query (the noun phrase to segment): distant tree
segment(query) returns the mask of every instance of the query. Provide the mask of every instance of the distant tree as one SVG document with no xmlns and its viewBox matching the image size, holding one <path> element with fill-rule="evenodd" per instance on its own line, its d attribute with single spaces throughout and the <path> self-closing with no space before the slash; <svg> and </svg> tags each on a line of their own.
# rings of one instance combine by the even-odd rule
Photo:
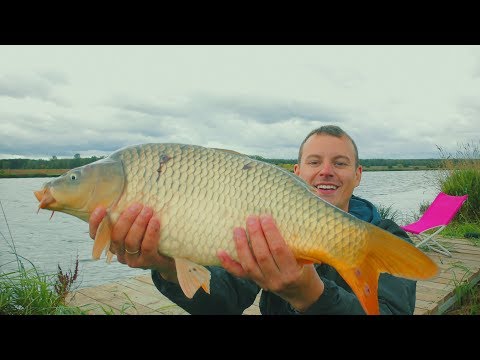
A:
<svg viewBox="0 0 480 360">
<path fill-rule="evenodd" d="M 249 156 L 249 157 L 256 160 L 265 161 L 265 158 L 261 157 L 263 156 L 257 155 L 253 155 Z"/>
<path fill-rule="evenodd" d="M 71 168 L 75 168 L 81 166 L 82 166 L 82 161 L 81 157 L 79 153 L 76 153 L 71 163 L 70 162 Z"/>
</svg>

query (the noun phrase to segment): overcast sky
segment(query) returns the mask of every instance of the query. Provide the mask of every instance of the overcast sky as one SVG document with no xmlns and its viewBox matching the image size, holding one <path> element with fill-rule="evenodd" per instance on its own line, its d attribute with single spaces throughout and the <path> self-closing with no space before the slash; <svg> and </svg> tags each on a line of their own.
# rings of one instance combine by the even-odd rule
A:
<svg viewBox="0 0 480 360">
<path fill-rule="evenodd" d="M 72 157 L 77 152 L 83 157 L 107 155 L 122 146 L 150 142 L 174 142 L 224 148 L 269 158 L 296 158 L 299 144 L 310 130 L 325 124 L 338 124 L 353 137 L 358 145 L 360 158 L 428 158 L 440 156 L 437 146 L 454 153 L 460 144 L 478 142 L 480 138 L 480 46 L 375 45 L 335 46 L 263 46 L 218 45 L 96 46 L 4 46 L 0 47 L 0 158 L 24 157 L 31 158 Z"/>
</svg>

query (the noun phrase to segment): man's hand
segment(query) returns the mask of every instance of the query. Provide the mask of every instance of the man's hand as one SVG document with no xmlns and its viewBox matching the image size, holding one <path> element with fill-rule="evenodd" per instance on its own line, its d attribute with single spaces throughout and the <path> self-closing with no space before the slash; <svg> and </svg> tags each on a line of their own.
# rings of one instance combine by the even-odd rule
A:
<svg viewBox="0 0 480 360">
<path fill-rule="evenodd" d="M 167 281 L 178 282 L 176 275 L 175 261 L 171 258 L 158 254 L 158 243 L 160 235 L 160 223 L 157 217 L 153 216 L 153 210 L 140 204 L 134 203 L 124 210 L 116 223 L 112 228 L 110 250 L 112 253 L 116 254 L 119 262 L 127 265 L 133 268 L 154 269 L 158 271 Z M 106 214 L 106 209 L 100 205 L 92 213 L 89 220 L 89 227 L 90 237 L 94 239 L 99 225 Z"/>
<path fill-rule="evenodd" d="M 299 263 L 281 235 L 272 217 L 265 215 L 261 216 L 248 216 L 246 226 L 251 244 L 250 249 L 245 229 L 241 228 L 234 229 L 234 238 L 239 262 L 234 261 L 225 251 L 220 251 L 218 255 L 225 269 L 236 276 L 250 278 L 265 290 L 272 291 L 287 301 L 295 308 L 300 311 L 304 311 L 322 295 L 324 289 L 324 285 L 315 269 L 313 264 L 305 265 Z"/>
</svg>

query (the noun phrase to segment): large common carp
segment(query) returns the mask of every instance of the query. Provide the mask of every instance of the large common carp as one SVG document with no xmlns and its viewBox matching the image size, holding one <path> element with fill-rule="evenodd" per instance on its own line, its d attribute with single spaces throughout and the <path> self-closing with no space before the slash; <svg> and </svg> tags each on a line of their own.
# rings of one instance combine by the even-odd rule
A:
<svg viewBox="0 0 480 360">
<path fill-rule="evenodd" d="M 107 215 L 99 226 L 93 247 L 93 258 L 98 259 L 103 251 L 109 249 L 111 229 L 124 209 L 136 201 L 152 207 L 161 220 L 159 253 L 175 258 L 178 279 L 184 293 L 191 298 L 200 287 L 209 293 L 210 273 L 203 265 L 221 265 L 216 253 L 222 248 L 237 260 L 233 234 L 234 227 L 244 227 L 248 214 L 272 214 L 287 243 L 299 261 L 331 264 L 350 286 L 368 314 L 379 314 L 377 289 L 379 273 L 386 272 L 396 276 L 414 279 L 427 279 L 437 274 L 439 268 L 428 256 L 411 244 L 371 224 L 358 219 L 321 199 L 313 188 L 297 176 L 279 167 L 235 153 L 192 145 L 159 143 L 125 147 L 98 161 L 73 169 L 45 184 L 43 189 L 35 192 L 40 208 L 68 213 L 87 222 L 92 211 L 100 204 L 107 208 Z"/>
</svg>

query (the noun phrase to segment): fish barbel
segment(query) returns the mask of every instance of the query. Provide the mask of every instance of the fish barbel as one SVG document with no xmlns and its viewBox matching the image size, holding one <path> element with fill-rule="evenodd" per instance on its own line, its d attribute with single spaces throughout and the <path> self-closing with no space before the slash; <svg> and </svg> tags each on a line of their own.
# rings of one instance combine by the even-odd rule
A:
<svg viewBox="0 0 480 360">
<path fill-rule="evenodd" d="M 367 314 L 379 314 L 378 279 L 380 273 L 386 272 L 396 276 L 417 280 L 430 278 L 437 274 L 439 268 L 428 256 L 408 242 L 378 227 L 357 218 L 321 199 L 313 188 L 296 175 L 274 165 L 231 152 L 201 147 L 196 145 L 152 143 L 126 147 L 99 161 L 73 169 L 43 185 L 43 189 L 35 192 L 40 208 L 67 213 L 86 221 L 97 206 L 102 205 L 107 208 L 107 214 L 98 228 L 92 251 L 93 259 L 99 259 L 104 248 L 109 261 L 112 255 L 109 251 L 111 229 L 124 209 L 136 201 L 152 208 L 162 223 L 158 252 L 175 259 L 179 283 L 186 296 L 191 298 L 201 286 L 209 294 L 210 272 L 205 266 L 221 264 L 217 256 L 218 250 L 224 250 L 238 261 L 233 237 L 233 227 L 244 227 L 247 216 L 251 214 L 272 214 L 279 229 L 298 261 L 329 264 L 335 268 L 355 293 Z"/>
</svg>

